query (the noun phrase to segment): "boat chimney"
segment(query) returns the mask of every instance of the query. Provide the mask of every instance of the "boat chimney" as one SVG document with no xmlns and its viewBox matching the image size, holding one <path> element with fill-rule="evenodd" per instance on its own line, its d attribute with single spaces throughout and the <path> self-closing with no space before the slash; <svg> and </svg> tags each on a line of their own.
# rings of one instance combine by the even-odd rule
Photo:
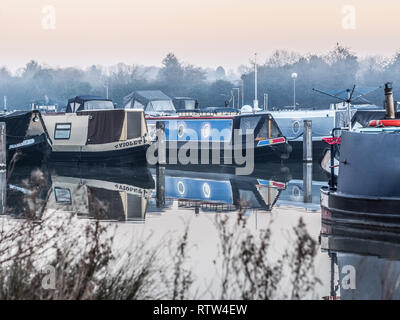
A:
<svg viewBox="0 0 400 320">
<path fill-rule="evenodd" d="M 392 84 L 391 82 L 387 82 L 386 84 L 385 82 L 385 90 L 384 88 L 385 94 L 385 104 L 386 114 L 386 118 L 393 119 L 395 118 L 395 112 L 393 94 Z"/>
</svg>

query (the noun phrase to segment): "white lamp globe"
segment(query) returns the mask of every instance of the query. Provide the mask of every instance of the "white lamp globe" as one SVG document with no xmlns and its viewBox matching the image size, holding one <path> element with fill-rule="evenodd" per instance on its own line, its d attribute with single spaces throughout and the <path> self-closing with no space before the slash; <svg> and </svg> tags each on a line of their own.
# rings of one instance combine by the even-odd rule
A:
<svg viewBox="0 0 400 320">
<path fill-rule="evenodd" d="M 298 76 L 298 74 L 296 73 L 292 73 L 291 75 L 292 79 L 296 79 Z"/>
</svg>

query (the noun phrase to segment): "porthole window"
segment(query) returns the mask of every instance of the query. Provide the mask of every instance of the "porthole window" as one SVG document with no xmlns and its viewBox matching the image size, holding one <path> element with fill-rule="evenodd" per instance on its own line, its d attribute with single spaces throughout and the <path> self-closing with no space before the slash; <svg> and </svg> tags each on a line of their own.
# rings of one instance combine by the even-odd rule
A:
<svg viewBox="0 0 400 320">
<path fill-rule="evenodd" d="M 206 139 L 210 137 L 211 132 L 211 128 L 209 123 L 205 123 L 207 124 L 204 124 L 201 131 L 202 137 Z"/>
<path fill-rule="evenodd" d="M 183 182 L 181 181 L 179 181 L 177 185 L 177 189 L 179 194 L 182 195 L 184 195 L 185 191 L 185 186 Z"/>
<path fill-rule="evenodd" d="M 203 191 L 203 193 L 204 197 L 208 199 L 209 197 L 210 199 L 211 193 L 211 189 L 209 184 L 208 183 L 204 183 L 202 187 Z"/>
<path fill-rule="evenodd" d="M 292 127 L 292 131 L 294 134 L 298 134 L 300 131 L 300 126 L 301 128 L 300 121 L 296 120 L 294 122 L 293 120 Z"/>
<path fill-rule="evenodd" d="M 185 129 L 184 124 L 180 123 L 182 124 L 179 124 L 178 129 L 178 137 L 182 138 L 184 134 L 185 130 L 183 129 Z"/>
</svg>

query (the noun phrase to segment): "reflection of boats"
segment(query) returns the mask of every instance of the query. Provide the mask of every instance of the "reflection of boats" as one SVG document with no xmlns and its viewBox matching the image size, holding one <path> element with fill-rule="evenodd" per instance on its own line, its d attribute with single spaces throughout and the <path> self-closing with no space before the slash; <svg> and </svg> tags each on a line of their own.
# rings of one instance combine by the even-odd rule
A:
<svg viewBox="0 0 400 320">
<path fill-rule="evenodd" d="M 124 168 L 123 172 L 120 168 L 108 168 L 107 172 L 100 168 L 93 167 L 89 168 L 59 168 L 55 167 L 44 173 L 47 178 L 40 196 L 46 210 L 73 212 L 82 217 L 114 221 L 144 221 L 147 205 L 154 183 L 146 168 L 141 168 L 137 170 Z M 8 203 L 10 208 L 8 212 L 14 215 L 23 214 L 26 208 L 21 208 L 23 204 L 23 197 L 31 195 L 31 186 L 21 183 L 23 177 L 27 178 L 27 172 L 17 172 L 9 185 Z"/>
<path fill-rule="evenodd" d="M 336 224 L 334 225 L 322 223 L 321 236 L 321 249 L 329 254 L 331 261 L 331 288 L 330 296 L 333 297 L 340 295 L 340 299 L 400 299 L 400 234 L 397 232 L 392 232 L 383 229 L 379 230 L 369 230 L 362 227 L 350 227 Z"/>
<path fill-rule="evenodd" d="M 189 141 L 197 144 L 202 143 L 202 149 L 207 145 L 208 150 L 221 150 L 220 159 L 225 163 L 224 159 L 225 154 L 232 153 L 231 148 L 243 150 L 246 143 L 246 136 L 250 137 L 249 131 L 254 135 L 249 146 L 254 153 L 256 159 L 276 158 L 288 159 L 291 149 L 271 114 L 261 114 L 230 112 L 202 112 L 198 110 L 192 112 L 177 113 L 171 98 L 159 91 L 135 91 L 124 98 L 124 109 L 139 108 L 145 111 L 150 135 L 155 139 L 157 123 L 165 127 L 165 137 L 167 144 L 167 150 L 178 150 Z M 225 148 L 225 144 L 230 144 L 230 148 Z M 235 129 L 241 132 L 235 135 Z"/>
<path fill-rule="evenodd" d="M 136 163 L 140 162 L 145 163 L 146 151 L 150 144 L 147 134 L 147 128 L 143 112 L 136 110 L 116 110 L 111 100 L 90 96 L 78 96 L 69 100 L 66 113 L 51 113 L 42 115 L 44 122 L 49 134 L 51 153 L 50 158 L 51 162 L 77 162 L 98 163 L 112 165 L 119 165 Z"/>
<path fill-rule="evenodd" d="M 286 182 L 273 180 L 266 177 L 262 178 L 258 178 L 254 176 L 237 176 L 228 173 L 212 172 L 186 171 L 163 168 L 152 168 L 151 171 L 156 182 L 156 191 L 152 194 L 157 200 L 157 206 L 162 209 L 169 201 L 178 201 L 178 206 L 185 208 L 194 208 L 197 213 L 200 208 L 204 211 L 231 211 L 253 209 L 257 209 L 266 211 L 270 211 L 278 198 L 280 193 L 286 187 Z M 165 189 L 158 188 L 160 183 Z"/>
<path fill-rule="evenodd" d="M 281 193 L 277 202 L 277 205 L 282 206 L 282 205 L 299 207 L 314 211 L 320 211 L 320 188 L 328 183 L 321 181 L 312 181 L 311 190 L 307 190 L 307 184 L 304 184 L 304 180 L 293 179 L 288 182 L 285 189 Z"/>
</svg>

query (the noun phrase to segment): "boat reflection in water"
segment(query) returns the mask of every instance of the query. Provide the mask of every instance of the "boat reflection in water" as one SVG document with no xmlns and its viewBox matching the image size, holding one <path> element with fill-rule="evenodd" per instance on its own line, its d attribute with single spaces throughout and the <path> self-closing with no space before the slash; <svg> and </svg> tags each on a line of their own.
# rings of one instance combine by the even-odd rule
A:
<svg viewBox="0 0 400 320">
<path fill-rule="evenodd" d="M 73 212 L 82 217 L 91 219 L 96 218 L 107 221 L 144 222 L 147 214 L 159 215 L 163 211 L 180 208 L 193 208 L 195 213 L 206 212 L 223 212 L 240 211 L 245 214 L 251 214 L 252 210 L 271 211 L 290 178 L 289 169 L 278 164 L 263 170 L 256 171 L 253 176 L 236 176 L 228 171 L 222 170 L 215 172 L 196 170 L 177 170 L 172 166 L 152 168 L 143 167 L 134 169 L 130 168 L 79 167 L 60 167 L 56 166 L 41 168 L 40 174 L 30 168 L 17 168 L 11 175 L 7 189 L 7 196 L 3 212 L 9 215 L 22 218 L 32 211 L 26 200 L 35 197 L 35 203 L 41 204 L 41 210 L 50 210 Z M 40 182 L 34 181 L 34 176 L 40 176 Z M 4 184 L 7 179 L 4 172 Z M 36 211 L 37 216 L 41 215 Z"/>
<path fill-rule="evenodd" d="M 43 177 L 37 197 L 36 203 L 44 202 L 42 209 L 76 213 L 80 217 L 91 219 L 97 219 L 105 221 L 128 222 L 144 222 L 148 202 L 154 187 L 154 182 L 146 168 L 136 169 L 105 168 L 73 167 L 61 168 L 53 167 L 43 171 Z M 26 179 L 30 173 L 24 170 L 14 172 L 8 188 L 6 213 L 22 218 L 28 207 L 24 204 L 23 197 L 31 197 L 36 183 L 31 179 L 29 184 Z"/>
<path fill-rule="evenodd" d="M 376 228 L 369 228 L 366 226 L 360 226 L 348 225 L 344 222 L 340 224 L 332 224 L 323 221 L 321 235 L 321 249 L 329 254 L 331 261 L 331 287 L 330 298 L 334 298 L 340 296 L 340 299 L 347 300 L 370 299 L 400 299 L 400 225 L 399 223 L 396 230 L 380 230 Z"/>
<path fill-rule="evenodd" d="M 170 207 L 177 202 L 177 208 L 193 208 L 196 214 L 202 212 L 221 212 L 240 211 L 246 214 L 251 214 L 251 210 L 271 211 L 279 196 L 281 191 L 285 189 L 288 175 L 288 171 L 282 173 L 280 167 L 277 171 L 262 172 L 264 173 L 256 172 L 254 176 L 237 176 L 228 172 L 210 172 L 207 170 L 202 171 L 198 169 L 188 167 L 187 170 L 177 170 L 172 166 L 165 168 L 159 167 L 150 169 L 157 186 L 153 193 L 153 197 L 155 200 L 150 207 L 153 212 L 161 212 Z"/>
</svg>

